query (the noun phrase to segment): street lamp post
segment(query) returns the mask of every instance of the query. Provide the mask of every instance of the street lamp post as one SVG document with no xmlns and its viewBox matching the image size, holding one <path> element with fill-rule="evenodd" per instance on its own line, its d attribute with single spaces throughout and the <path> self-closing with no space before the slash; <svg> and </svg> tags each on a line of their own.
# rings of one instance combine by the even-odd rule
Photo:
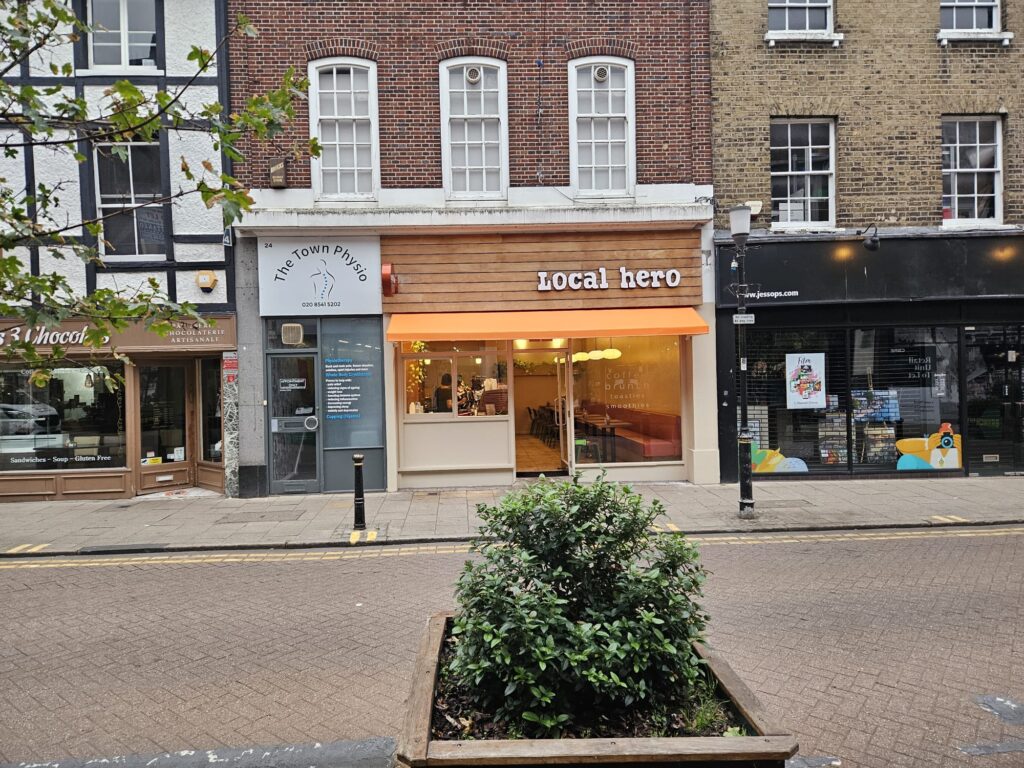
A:
<svg viewBox="0 0 1024 768">
<path fill-rule="evenodd" d="M 742 519 L 752 519 L 754 515 L 754 504 L 752 482 L 752 436 L 749 428 L 746 343 L 746 323 L 738 323 L 736 327 L 739 370 L 740 424 L 738 439 L 738 449 L 740 496 L 738 516 Z M 750 232 L 751 208 L 747 205 L 737 205 L 729 209 L 730 232 L 736 248 L 737 284 L 736 288 L 737 304 L 737 315 L 746 315 L 747 288 L 745 269 L 746 243 Z"/>
</svg>

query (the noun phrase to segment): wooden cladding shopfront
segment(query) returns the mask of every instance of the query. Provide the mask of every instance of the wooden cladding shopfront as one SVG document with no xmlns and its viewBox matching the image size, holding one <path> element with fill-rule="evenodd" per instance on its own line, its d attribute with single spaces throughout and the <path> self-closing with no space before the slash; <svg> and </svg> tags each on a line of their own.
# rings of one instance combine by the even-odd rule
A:
<svg viewBox="0 0 1024 768">
<path fill-rule="evenodd" d="M 618 479 L 679 480 L 700 478 L 691 460 L 708 430 L 694 436 L 694 395 L 688 372 L 694 370 L 691 336 L 706 334 L 709 328 L 695 308 L 702 304 L 701 221 L 689 226 L 638 231 L 526 232 L 381 237 L 381 261 L 392 278 L 383 298 L 388 340 L 396 343 L 397 411 L 399 415 L 396 486 L 400 488 L 501 484 L 512 482 L 517 475 L 606 468 Z"/>
<path fill-rule="evenodd" d="M 137 326 L 115 336 L 110 346 L 95 350 L 82 344 L 87 322 L 70 320 L 55 329 L 31 328 L 8 321 L 0 323 L 0 351 L 16 341 L 28 338 L 44 353 L 58 345 L 67 350 L 68 362 L 57 367 L 45 387 L 36 387 L 29 379 L 30 372 L 14 358 L 0 365 L 0 501 L 55 499 L 121 498 L 173 488 L 197 486 L 224 491 L 222 380 L 236 369 L 224 364 L 225 352 L 232 356 L 237 345 L 235 316 L 216 316 L 211 324 L 181 323 L 164 337 Z M 114 350 L 130 361 L 115 358 Z M 123 385 L 113 383 L 123 376 Z"/>
<path fill-rule="evenodd" d="M 634 232 L 540 233 L 382 237 L 381 246 L 382 263 L 391 264 L 398 281 L 398 293 L 384 299 L 384 313 L 427 312 L 506 311 L 550 309 L 604 309 L 642 307 L 692 306 L 701 304 L 700 229 Z"/>
</svg>

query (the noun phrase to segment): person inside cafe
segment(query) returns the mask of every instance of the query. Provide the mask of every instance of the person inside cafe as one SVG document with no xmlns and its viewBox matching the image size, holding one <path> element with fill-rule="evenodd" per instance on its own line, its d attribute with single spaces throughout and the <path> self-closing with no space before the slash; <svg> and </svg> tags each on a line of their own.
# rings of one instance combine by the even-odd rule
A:
<svg viewBox="0 0 1024 768">
<path fill-rule="evenodd" d="M 451 411 L 452 405 L 452 382 L 450 373 L 444 373 L 441 378 L 441 384 L 435 389 L 434 396 L 434 408 L 435 412 L 440 412 Z"/>
</svg>

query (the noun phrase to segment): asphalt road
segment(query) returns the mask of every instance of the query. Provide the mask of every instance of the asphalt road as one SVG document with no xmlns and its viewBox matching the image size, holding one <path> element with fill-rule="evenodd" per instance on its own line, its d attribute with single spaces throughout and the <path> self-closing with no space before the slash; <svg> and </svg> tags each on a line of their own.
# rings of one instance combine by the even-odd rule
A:
<svg viewBox="0 0 1024 768">
<path fill-rule="evenodd" d="M 397 734 L 418 638 L 429 614 L 451 607 L 452 585 L 466 557 L 461 548 L 424 546 L 310 552 L 206 553 L 199 555 L 35 559 L 0 564 L 0 762 L 35 761 L 261 745 L 325 742 Z M 802 755 L 840 757 L 844 766 L 960 766 L 1001 767 L 1024 765 L 1024 751 L 972 757 L 959 748 L 977 744 L 1024 747 L 1024 725 L 1007 723 L 977 704 L 976 696 L 994 693 L 1024 702 L 1024 527 L 707 538 L 702 550 L 712 574 L 706 598 L 712 617 L 711 638 L 782 724 L 798 734 Z"/>
</svg>

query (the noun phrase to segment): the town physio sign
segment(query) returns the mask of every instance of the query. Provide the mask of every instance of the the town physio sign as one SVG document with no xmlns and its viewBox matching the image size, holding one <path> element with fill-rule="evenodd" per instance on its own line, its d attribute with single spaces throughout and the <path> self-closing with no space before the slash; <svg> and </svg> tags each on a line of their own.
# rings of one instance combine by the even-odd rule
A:
<svg viewBox="0 0 1024 768">
<path fill-rule="evenodd" d="M 601 267 L 596 270 L 589 271 L 557 272 L 537 271 L 538 280 L 537 291 L 542 292 L 572 290 L 606 290 L 610 288 L 607 268 Z M 633 270 L 622 266 L 612 273 L 612 279 L 620 289 L 639 289 L 675 288 L 680 285 L 682 278 L 680 271 L 675 269 L 664 270 L 660 269 L 653 270 L 639 269 Z"/>
<path fill-rule="evenodd" d="M 276 237 L 258 239 L 258 257 L 260 314 L 264 316 L 331 315 L 365 315 L 382 313 L 380 281 L 380 243 L 377 237 L 349 237 L 293 238 Z"/>
</svg>

